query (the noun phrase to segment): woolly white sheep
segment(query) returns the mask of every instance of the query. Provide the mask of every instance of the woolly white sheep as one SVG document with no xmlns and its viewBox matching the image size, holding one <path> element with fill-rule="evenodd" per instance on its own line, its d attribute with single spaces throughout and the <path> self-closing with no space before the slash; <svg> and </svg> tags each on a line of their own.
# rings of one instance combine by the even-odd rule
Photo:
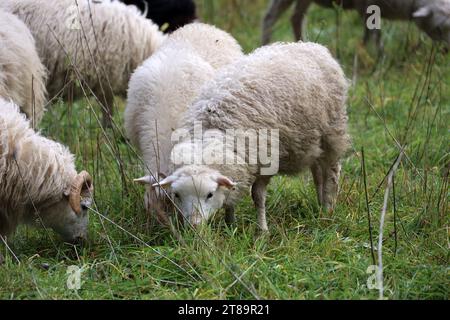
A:
<svg viewBox="0 0 450 320">
<path fill-rule="evenodd" d="M 312 170 L 320 203 L 326 209 L 332 210 L 337 193 L 340 170 L 340 160 L 348 147 L 346 103 L 348 83 L 341 68 L 325 47 L 312 43 L 278 44 L 262 48 L 219 71 L 214 80 L 203 87 L 201 95 L 187 112 L 183 127 L 192 133 L 173 149 L 173 157 L 178 165 L 185 165 L 152 187 L 169 188 L 184 217 L 195 226 L 209 218 L 216 210 L 225 207 L 227 211 L 227 220 L 232 221 L 234 217 L 234 205 L 252 185 L 253 199 L 258 210 L 258 221 L 261 229 L 267 230 L 265 210 L 266 188 L 272 176 L 278 173 L 294 175 L 307 167 Z M 270 148 L 274 172 L 265 168 L 266 162 L 261 156 L 254 164 L 247 160 L 258 152 L 257 147 L 249 142 L 248 150 L 243 152 L 236 146 L 234 138 L 222 143 L 229 130 L 235 130 L 237 139 L 246 137 L 248 130 L 259 131 L 258 140 L 262 141 L 265 128 L 280 139 L 270 139 L 267 144 L 258 145 L 259 153 L 265 147 Z M 195 130 L 199 122 L 205 134 L 199 139 L 190 137 Z M 185 157 L 190 151 L 195 158 L 194 165 L 191 157 Z M 225 156 L 214 157 L 222 151 Z M 238 134 L 238 130 L 247 130 Z"/>
<path fill-rule="evenodd" d="M 189 106 L 199 94 L 201 86 L 214 76 L 215 70 L 232 62 L 243 56 L 242 49 L 234 38 L 227 33 L 215 27 L 199 23 L 194 23 L 179 29 L 170 35 L 162 47 L 140 67 L 136 71 L 131 78 L 128 93 L 128 99 L 125 114 L 125 126 L 127 135 L 131 141 L 142 153 L 149 176 L 138 181 L 150 181 L 154 183 L 160 174 L 164 177 L 174 168 L 170 166 L 170 155 L 173 145 L 171 141 L 171 136 L 174 129 L 178 127 L 180 119 Z M 149 189 L 146 196 L 147 206 L 151 205 L 156 194 Z"/>
<path fill-rule="evenodd" d="M 408 21 L 413 20 L 432 40 L 443 41 L 450 47 L 450 0 L 342 0 L 272 0 L 264 19 L 263 26 L 263 34 L 262 41 L 264 45 L 270 42 L 273 27 L 276 22 L 287 9 L 294 3 L 296 3 L 295 12 L 291 19 L 294 32 L 296 39 L 299 40 L 303 37 L 303 21 L 309 6 L 313 3 L 332 8 L 334 5 L 341 6 L 345 9 L 355 9 L 365 21 L 373 11 L 367 12 L 368 8 L 373 5 L 378 6 L 382 18 L 404 20 Z M 370 30 L 366 28 L 365 39 L 366 43 L 371 35 L 376 35 L 378 44 L 381 47 L 381 34 L 379 29 Z"/>
<path fill-rule="evenodd" d="M 111 116 L 114 95 L 126 95 L 127 86 L 132 72 L 160 46 L 165 38 L 156 25 L 142 15 L 135 6 L 127 6 L 121 2 L 106 0 L 99 2 L 88 0 L 60 0 L 56 1 L 42 0 L 1 0 L 0 7 L 15 14 L 27 24 L 36 40 L 39 56 L 49 71 L 49 79 L 47 89 L 51 98 L 67 91 L 69 99 L 83 94 L 82 90 L 75 88 L 72 80 L 80 78 L 86 94 L 91 94 L 91 90 L 103 105 L 104 119 L 108 125 Z"/>
<path fill-rule="evenodd" d="M 12 14 L 0 10 L 0 96 L 13 100 L 34 124 L 38 124 L 44 114 L 44 110 L 46 99 L 46 91 L 45 87 L 46 77 L 46 71 L 40 60 L 37 53 L 34 39 L 27 27 L 22 21 Z"/>
<path fill-rule="evenodd" d="M 87 234 L 88 215 L 87 210 L 91 204 L 93 191 L 92 180 L 88 173 L 84 171 L 78 174 L 75 168 L 73 156 L 66 147 L 43 137 L 30 128 L 30 123 L 20 114 L 17 106 L 0 97 L 0 236 L 5 237 L 11 235 L 19 224 L 32 224 L 51 228 L 61 235 L 64 240 L 70 242 L 76 242 L 85 238 Z"/>
</svg>

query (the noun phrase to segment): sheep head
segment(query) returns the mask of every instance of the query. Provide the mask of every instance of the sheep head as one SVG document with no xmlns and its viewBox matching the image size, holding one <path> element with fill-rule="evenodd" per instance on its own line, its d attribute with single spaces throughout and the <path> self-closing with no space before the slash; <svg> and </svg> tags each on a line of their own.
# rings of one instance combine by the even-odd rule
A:
<svg viewBox="0 0 450 320">
<path fill-rule="evenodd" d="M 161 188 L 166 189 L 168 194 L 172 195 L 175 203 L 180 210 L 185 220 L 194 226 L 199 225 L 210 218 L 216 211 L 222 208 L 230 191 L 235 188 L 235 183 L 229 178 L 222 175 L 217 171 L 205 166 L 187 166 L 177 170 L 171 175 L 157 183 L 153 183 L 152 187 L 156 189 Z M 142 178 L 138 181 L 150 184 L 152 179 Z"/>
<path fill-rule="evenodd" d="M 87 239 L 87 232 L 89 219 L 88 210 L 92 203 L 93 185 L 91 176 L 85 171 L 76 175 L 67 191 L 62 195 L 62 199 L 57 203 L 45 209 L 41 210 L 41 217 L 45 226 L 49 227 L 61 235 L 64 241 L 72 243 L 77 243 Z"/>
<path fill-rule="evenodd" d="M 422 30 L 424 30 L 433 40 L 445 42 L 448 47 L 450 47 L 450 3 L 446 2 L 439 2 L 435 3 L 432 3 L 421 7 L 413 13 L 413 19 L 415 20 Z"/>
</svg>

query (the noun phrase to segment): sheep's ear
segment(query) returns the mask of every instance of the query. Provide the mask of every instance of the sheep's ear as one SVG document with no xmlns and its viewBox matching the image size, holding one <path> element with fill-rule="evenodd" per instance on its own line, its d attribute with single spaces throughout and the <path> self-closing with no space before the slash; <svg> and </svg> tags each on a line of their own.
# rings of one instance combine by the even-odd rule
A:
<svg viewBox="0 0 450 320">
<path fill-rule="evenodd" d="M 178 178 L 179 177 L 173 176 L 169 176 L 158 183 L 154 183 L 152 186 L 153 188 L 157 188 L 159 187 L 163 188 L 167 188 L 171 186 Z"/>
<path fill-rule="evenodd" d="M 218 178 L 217 176 L 216 182 L 218 183 L 219 187 L 224 187 L 228 189 L 235 189 L 233 188 L 237 185 L 232 180 L 227 177 L 223 176 L 219 176 Z"/>
<path fill-rule="evenodd" d="M 430 16 L 432 12 L 430 8 L 431 7 L 425 6 L 420 8 L 412 14 L 413 18 L 424 18 Z"/>
<path fill-rule="evenodd" d="M 134 180 L 135 183 L 138 183 L 144 185 L 150 185 L 154 183 L 156 181 L 150 176 L 144 176 L 144 177 L 137 179 Z"/>
</svg>

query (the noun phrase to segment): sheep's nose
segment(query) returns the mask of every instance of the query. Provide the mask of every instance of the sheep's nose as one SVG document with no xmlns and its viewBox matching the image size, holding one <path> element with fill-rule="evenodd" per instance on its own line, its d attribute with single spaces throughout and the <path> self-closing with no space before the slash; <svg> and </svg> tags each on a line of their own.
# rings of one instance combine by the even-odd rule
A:
<svg viewBox="0 0 450 320">
<path fill-rule="evenodd" d="M 198 227 L 202 222 L 203 221 L 202 217 L 200 213 L 195 213 L 197 214 L 192 215 L 189 220 L 190 224 L 194 227 Z"/>
</svg>

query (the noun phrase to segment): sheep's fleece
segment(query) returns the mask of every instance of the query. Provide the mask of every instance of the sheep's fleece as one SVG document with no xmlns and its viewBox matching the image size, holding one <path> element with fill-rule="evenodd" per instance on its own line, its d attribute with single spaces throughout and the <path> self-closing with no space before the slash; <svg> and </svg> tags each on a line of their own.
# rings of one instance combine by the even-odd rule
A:
<svg viewBox="0 0 450 320">
<path fill-rule="evenodd" d="M 234 37 L 228 33 L 214 26 L 202 23 L 193 23 L 187 25 L 173 33 L 163 45 L 169 45 L 172 43 L 182 43 L 190 48 L 213 67 L 213 68 L 218 69 L 231 63 L 243 56 L 242 49 L 241 47 Z"/>
<path fill-rule="evenodd" d="M 143 181 L 147 180 L 155 182 L 161 172 L 166 175 L 173 170 L 170 160 L 170 155 L 173 145 L 171 139 L 173 131 L 178 127 L 180 119 L 194 100 L 200 93 L 202 85 L 213 78 L 217 68 L 227 65 L 243 56 L 242 49 L 233 37 L 224 31 L 209 25 L 199 23 L 195 23 L 179 29 L 169 36 L 161 48 L 140 67 L 136 71 L 131 78 L 125 117 L 125 126 L 127 134 L 133 144 L 137 146 L 143 155 L 148 176 Z M 156 202 L 156 194 L 149 189 L 146 195 L 146 207 L 151 211 Z"/>
<path fill-rule="evenodd" d="M 171 137 L 173 130 L 177 128 L 179 120 L 188 107 L 199 94 L 202 85 L 214 77 L 215 70 L 232 62 L 243 56 L 242 49 L 233 37 L 222 30 L 206 24 L 195 23 L 179 29 L 170 35 L 162 47 L 140 67 L 136 71 L 131 78 L 125 115 L 125 126 L 127 134 L 133 144 L 137 146 L 143 154 L 148 169 L 155 175 L 160 172 L 168 173 L 170 161 L 170 152 L 172 148 Z"/>
<path fill-rule="evenodd" d="M 0 231 L 0 235 L 7 236 L 14 232 L 18 224 L 25 223 L 34 224 L 39 216 L 45 226 L 52 228 L 63 236 L 64 240 L 71 241 L 79 237 L 85 237 L 88 218 L 87 212 L 76 214 L 72 211 L 67 198 L 77 174 L 74 163 L 74 158 L 67 148 L 60 144 L 43 137 L 30 128 L 30 123 L 20 114 L 17 106 L 13 103 L 0 98 Z M 85 205 L 90 205 L 90 199 L 86 199 Z"/>
<path fill-rule="evenodd" d="M 146 18 L 133 6 L 127 6 L 120 2 L 105 0 L 101 1 L 87 0 L 0 0 L 0 7 L 15 14 L 27 24 L 35 38 L 39 55 L 42 61 L 49 71 L 48 91 L 51 98 L 58 94 L 70 80 L 78 78 L 74 74 L 80 75 L 84 83 L 88 85 L 98 97 L 102 97 L 102 92 L 107 90 L 110 86 L 115 94 L 125 95 L 131 73 L 162 44 L 165 37 L 154 23 Z M 75 64 L 75 74 L 70 73 Z M 90 93 L 89 89 L 85 87 L 86 93 Z"/>
<path fill-rule="evenodd" d="M 36 124 L 40 121 L 44 113 L 44 109 L 46 100 L 46 93 L 45 84 L 47 75 L 46 70 L 39 59 L 36 49 L 34 39 L 27 27 L 22 21 L 12 14 L 0 10 L 0 97 L 11 99 L 15 104 L 19 105 L 22 111 Z"/>
<path fill-rule="evenodd" d="M 347 133 L 347 122 L 346 103 L 348 82 L 340 66 L 325 47 L 312 43 L 297 43 L 293 44 L 277 44 L 262 48 L 219 71 L 215 78 L 203 87 L 201 95 L 186 114 L 183 127 L 192 132 L 195 122 L 201 122 L 203 130 L 218 130 L 224 134 L 227 129 L 279 130 L 279 174 L 296 174 L 306 168 L 321 167 L 325 173 L 333 170 L 333 176 L 323 176 L 323 180 L 332 179 L 327 185 L 325 181 L 317 181 L 319 199 L 328 208 L 331 204 L 331 198 L 337 191 L 337 181 L 340 171 L 339 161 L 349 146 L 349 137 Z M 201 214 L 200 220 L 208 219 L 212 212 L 222 207 L 232 207 L 254 183 L 261 179 L 261 165 L 219 164 L 195 166 L 187 164 L 161 182 L 160 186 L 170 186 L 185 217 L 189 218 L 194 225 L 200 221 L 195 215 Z M 234 183 L 238 183 L 228 192 L 221 186 L 233 187 Z M 182 144 L 197 144 L 189 139 Z M 235 154 L 234 145 L 226 145 Z M 203 149 L 210 144 L 203 142 Z M 193 147 L 194 152 L 200 149 Z M 190 148 L 183 148 L 184 152 Z"/>
</svg>

